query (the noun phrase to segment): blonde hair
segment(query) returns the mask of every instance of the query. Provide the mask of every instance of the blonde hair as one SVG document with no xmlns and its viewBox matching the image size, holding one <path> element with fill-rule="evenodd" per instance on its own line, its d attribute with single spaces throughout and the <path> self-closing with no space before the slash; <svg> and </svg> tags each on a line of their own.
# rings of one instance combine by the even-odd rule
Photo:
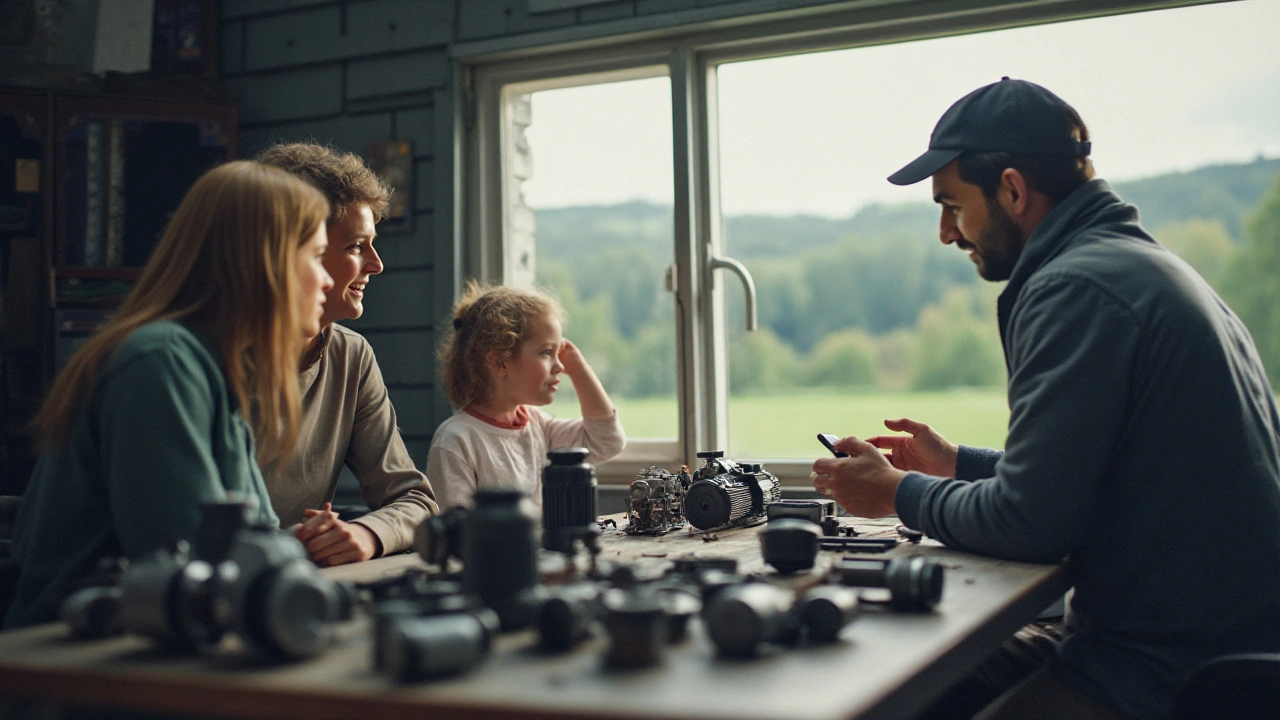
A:
<svg viewBox="0 0 1280 720">
<path fill-rule="evenodd" d="M 328 202 L 317 189 L 283 171 L 251 161 L 236 161 L 214 168 L 198 179 L 181 202 L 135 286 L 112 319 L 76 353 L 59 376 L 33 423 L 41 451 L 66 440 L 75 419 L 89 401 L 97 373 L 115 348 L 141 325 L 158 320 L 181 320 L 213 340 L 219 349 L 226 379 L 239 402 L 241 413 L 251 420 L 256 437 L 260 464 L 288 455 L 296 444 L 299 419 L 298 360 L 306 342 L 296 300 L 300 292 L 296 259 L 299 247 L 310 239 L 329 216 Z"/>
<path fill-rule="evenodd" d="M 488 358 L 496 352 L 506 359 L 513 357 L 518 347 L 531 333 L 537 320 L 553 317 L 564 323 L 564 309 L 553 296 L 536 289 L 521 289 L 499 286 L 487 287 L 470 280 L 452 310 L 452 331 L 445 334 L 438 355 L 443 383 L 452 406 L 459 409 L 489 396 Z"/>
</svg>

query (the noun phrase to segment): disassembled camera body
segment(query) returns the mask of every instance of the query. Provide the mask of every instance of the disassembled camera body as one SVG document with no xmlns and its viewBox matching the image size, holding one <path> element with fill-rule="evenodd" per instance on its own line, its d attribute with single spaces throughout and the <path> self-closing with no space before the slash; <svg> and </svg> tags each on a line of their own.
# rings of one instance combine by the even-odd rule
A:
<svg viewBox="0 0 1280 720">
<path fill-rule="evenodd" d="M 628 523 L 624 530 L 627 534 L 661 535 L 684 526 L 687 521 L 685 513 L 685 496 L 692 482 L 687 465 L 676 475 L 656 466 L 649 466 L 640 472 L 630 486 L 628 510 Z"/>
<path fill-rule="evenodd" d="M 685 496 L 685 512 L 691 526 L 706 532 L 732 527 L 745 527 L 765 522 L 768 504 L 781 499 L 781 486 L 778 478 L 758 464 L 738 463 L 724 457 L 723 451 L 707 451 L 696 454 L 706 463 L 693 474 L 693 482 Z"/>
</svg>

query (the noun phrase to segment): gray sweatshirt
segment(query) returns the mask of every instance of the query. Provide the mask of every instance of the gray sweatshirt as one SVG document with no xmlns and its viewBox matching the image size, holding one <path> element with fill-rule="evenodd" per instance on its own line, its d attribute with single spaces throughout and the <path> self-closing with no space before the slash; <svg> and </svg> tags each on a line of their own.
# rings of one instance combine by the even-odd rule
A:
<svg viewBox="0 0 1280 720">
<path fill-rule="evenodd" d="M 895 503 L 902 521 L 953 547 L 1003 558 L 1039 562 L 1070 560 L 1075 584 L 1072 634 L 1060 645 L 1055 666 L 1064 680 L 1101 704 L 1130 717 L 1154 718 L 1168 715 L 1178 685 L 1192 668 L 1221 653 L 1280 650 L 1280 422 L 1271 388 L 1248 331 L 1211 288 L 1185 263 L 1154 241 L 1138 223 L 1137 211 L 1096 179 L 1069 195 L 1034 230 L 999 301 L 999 321 L 1009 373 L 1010 422 L 1004 455 L 984 458 L 968 449 L 961 453 L 956 480 L 909 473 L 898 489 Z"/>
</svg>

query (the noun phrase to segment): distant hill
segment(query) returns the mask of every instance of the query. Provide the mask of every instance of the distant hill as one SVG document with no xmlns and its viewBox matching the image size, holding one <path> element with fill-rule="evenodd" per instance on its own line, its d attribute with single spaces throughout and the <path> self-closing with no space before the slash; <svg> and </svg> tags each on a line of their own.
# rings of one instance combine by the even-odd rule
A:
<svg viewBox="0 0 1280 720">
<path fill-rule="evenodd" d="M 888 242 L 920 242 L 936 240 L 937 209 L 931 202 L 865 206 L 850 218 L 833 219 L 809 215 L 779 216 L 741 215 L 724 218 L 727 249 L 737 259 L 791 257 L 852 238 L 878 245 Z M 1211 165 L 1194 170 L 1114 184 L 1115 191 L 1140 208 L 1143 224 L 1153 230 L 1167 223 L 1196 218 L 1221 221 L 1238 243 L 1242 235 L 1244 218 L 1280 177 L 1280 158 L 1260 158 L 1250 163 Z M 672 213 L 670 206 L 637 201 L 614 205 L 572 207 L 537 211 L 538 253 L 557 258 L 580 257 L 609 248 L 647 248 L 666 256 L 671 251 Z"/>
<path fill-rule="evenodd" d="M 1148 229 L 1156 229 L 1165 224 L 1195 218 L 1221 221 L 1237 243 L 1243 236 L 1243 219 L 1275 184 L 1280 174 L 1280 158 L 1270 159 L 1260 158 L 1247 164 L 1224 164 L 1207 166 L 1183 173 L 1168 174 L 1113 185 L 1118 194 L 1139 207 L 1141 220 Z"/>
</svg>

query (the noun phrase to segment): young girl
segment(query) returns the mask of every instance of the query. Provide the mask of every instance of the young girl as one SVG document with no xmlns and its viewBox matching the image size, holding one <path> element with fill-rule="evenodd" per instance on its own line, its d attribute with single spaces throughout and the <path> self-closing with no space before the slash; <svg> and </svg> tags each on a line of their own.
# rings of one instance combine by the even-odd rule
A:
<svg viewBox="0 0 1280 720">
<path fill-rule="evenodd" d="M 304 343 L 318 333 L 330 279 L 321 262 L 327 243 L 328 202 L 316 189 L 280 170 L 244 160 L 219 166 L 198 179 L 179 206 L 133 291 L 107 325 L 85 344 L 59 376 L 34 423 L 42 451 L 16 518 L 13 550 L 21 571 L 6 625 L 12 627 L 54 620 L 62 597 L 93 572 L 100 558 L 120 556 L 136 559 L 179 540 L 194 541 L 203 502 L 222 500 L 233 491 L 255 506 L 253 521 L 269 524 L 277 522 L 257 463 L 287 455 L 296 441 L 299 412 L 297 365 Z"/>
<path fill-rule="evenodd" d="M 476 488 L 516 488 L 526 492 L 534 503 L 541 506 L 541 475 L 549 449 L 579 445 L 589 449 L 588 462 L 598 463 L 613 457 L 625 447 L 625 437 L 615 409 L 592 369 L 575 346 L 561 335 L 563 311 L 556 301 L 540 292 L 503 287 L 483 288 L 471 282 L 453 309 L 453 333 L 447 335 L 440 351 L 442 379 L 456 412 L 436 430 L 428 456 L 427 475 L 436 491 L 441 511 L 460 505 L 471 505 Z M 562 372 L 570 377 L 581 406 L 582 419 L 556 419 L 537 408 L 552 403 Z"/>
</svg>

